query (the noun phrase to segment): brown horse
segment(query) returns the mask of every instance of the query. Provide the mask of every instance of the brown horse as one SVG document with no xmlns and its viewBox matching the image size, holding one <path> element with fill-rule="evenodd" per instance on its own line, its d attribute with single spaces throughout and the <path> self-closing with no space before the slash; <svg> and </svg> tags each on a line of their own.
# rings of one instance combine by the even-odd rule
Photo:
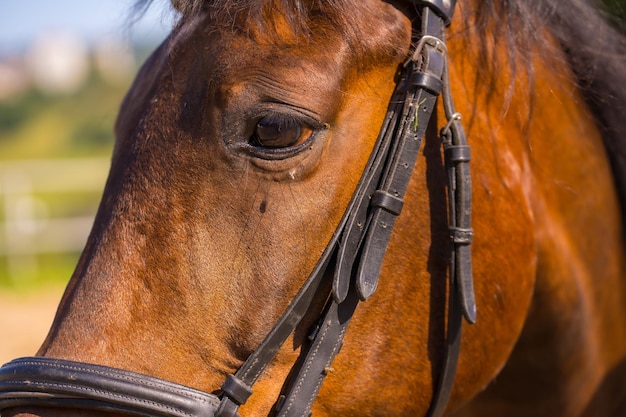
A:
<svg viewBox="0 0 626 417">
<path fill-rule="evenodd" d="M 309 1 L 177 0 L 181 21 L 144 65 L 121 107 L 110 174 L 92 233 L 60 305 L 54 324 L 38 355 L 129 370 L 216 394 L 226 375 L 236 372 L 267 335 L 317 264 L 347 208 L 376 141 L 400 67 L 410 52 L 419 15 L 412 2 L 375 0 Z M 451 88 L 472 148 L 473 208 L 473 270 L 478 317 L 475 325 L 464 327 L 456 378 L 445 416 L 626 416 L 626 272 L 623 225 L 626 166 L 626 41 L 584 0 L 469 0 L 459 2 L 447 35 Z M 450 255 L 446 174 L 436 130 L 429 128 L 384 260 L 377 291 L 355 310 L 343 344 L 312 407 L 314 416 L 423 416 L 428 412 L 445 359 L 446 277 Z M 240 409 L 241 416 L 267 416 L 273 408 L 306 340 L 306 329 L 317 320 L 323 300 L 320 295 L 254 386 L 254 393 Z M 81 411 L 38 405 L 4 410 L 2 416 L 121 415 L 122 411 Z M 432 126 L 447 124 L 440 106 Z"/>
</svg>

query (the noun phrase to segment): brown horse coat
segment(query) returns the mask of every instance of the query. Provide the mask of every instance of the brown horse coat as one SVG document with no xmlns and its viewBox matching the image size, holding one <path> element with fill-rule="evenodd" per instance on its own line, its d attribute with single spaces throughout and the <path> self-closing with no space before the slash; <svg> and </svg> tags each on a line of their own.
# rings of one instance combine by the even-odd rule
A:
<svg viewBox="0 0 626 417">
<path fill-rule="evenodd" d="M 123 103 L 116 128 L 117 139 L 110 176 L 93 230 L 48 337 L 38 354 L 123 368 L 192 386 L 209 392 L 217 390 L 226 373 L 233 373 L 262 340 L 316 263 L 348 204 L 378 133 L 394 84 L 394 74 L 410 48 L 412 10 L 402 3 L 370 0 L 303 4 L 300 18 L 294 18 L 291 2 L 271 2 L 257 10 L 246 2 L 178 3 L 185 15 L 168 39 L 147 61 Z M 464 119 L 473 156 L 475 240 L 473 250 L 478 322 L 464 331 L 459 367 L 449 411 L 456 416 L 626 416 L 626 297 L 622 217 L 616 183 L 620 145 L 607 149 L 601 136 L 612 128 L 608 117 L 595 116 L 603 102 L 577 87 L 588 69 L 575 65 L 584 53 L 564 44 L 564 29 L 552 31 L 545 16 L 562 16 L 564 6 L 550 13 L 538 6 L 531 16 L 521 2 L 461 2 L 448 35 L 453 95 Z M 389 248 L 376 294 L 356 311 L 342 349 L 313 407 L 313 416 L 421 416 L 427 411 L 442 358 L 448 240 L 444 170 L 438 137 L 428 134 Z M 269 412 L 293 363 L 307 328 L 303 324 L 259 381 L 242 416 L 265 416 Z M 258 132 L 258 120 L 275 113 L 304 125 L 293 140 L 310 145 L 300 150 L 268 151 L 250 141 Z M 34 416 L 83 415 L 67 411 L 30 410 Z M 507 9 L 505 3 L 520 13 L 498 21 L 492 18 Z M 612 69 L 606 62 L 625 62 L 622 56 L 605 57 L 600 72 Z M 569 7 L 592 12 L 573 1 Z"/>
</svg>

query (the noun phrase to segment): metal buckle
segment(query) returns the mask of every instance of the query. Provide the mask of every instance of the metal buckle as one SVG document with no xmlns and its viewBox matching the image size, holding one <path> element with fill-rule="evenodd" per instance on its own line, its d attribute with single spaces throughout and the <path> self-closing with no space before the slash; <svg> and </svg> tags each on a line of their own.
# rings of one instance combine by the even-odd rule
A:
<svg viewBox="0 0 626 417">
<path fill-rule="evenodd" d="M 404 65 L 405 69 L 410 63 L 414 63 L 418 62 L 419 57 L 422 56 L 424 48 L 428 45 L 432 47 L 436 50 L 443 55 L 444 59 L 446 59 L 448 53 L 447 48 L 444 42 L 439 38 L 435 36 L 429 35 L 423 35 L 420 39 L 414 51 L 406 61 L 405 61 Z"/>
<path fill-rule="evenodd" d="M 440 136 L 445 136 L 447 137 L 450 132 L 451 127 L 454 122 L 459 121 L 463 118 L 462 117 L 461 113 L 457 112 L 456 112 L 450 116 L 447 121 L 446 125 L 442 128 L 440 132 Z"/>
</svg>

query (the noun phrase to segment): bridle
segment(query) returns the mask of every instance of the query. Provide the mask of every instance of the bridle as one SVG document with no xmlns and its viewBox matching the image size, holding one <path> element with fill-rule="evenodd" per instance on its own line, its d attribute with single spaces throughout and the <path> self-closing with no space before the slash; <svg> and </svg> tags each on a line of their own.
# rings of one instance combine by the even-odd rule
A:
<svg viewBox="0 0 626 417">
<path fill-rule="evenodd" d="M 142 416 L 191 416 L 224 417 L 238 416 L 238 407 L 246 402 L 256 381 L 307 312 L 317 295 L 330 285 L 324 283 L 332 275 L 332 289 L 318 323 L 310 334 L 273 410 L 274 415 L 280 417 L 307 416 L 333 360 L 339 351 L 350 320 L 359 302 L 370 297 L 376 289 L 382 263 L 396 218 L 401 212 L 403 200 L 422 141 L 433 114 L 438 96 L 442 96 L 447 123 L 441 133 L 449 182 L 448 186 L 450 245 L 448 312 L 443 368 L 434 388 L 434 394 L 428 417 L 440 417 L 446 408 L 454 381 L 459 353 L 463 315 L 470 324 L 475 321 L 476 313 L 472 279 L 470 244 L 472 239 L 471 218 L 471 186 L 468 163 L 470 156 L 459 115 L 455 110 L 451 99 L 444 31 L 450 23 L 455 0 L 411 0 L 421 15 L 421 36 L 414 50 L 403 65 L 380 133 L 356 190 L 332 238 L 314 269 L 284 313 L 260 345 L 234 374 L 226 377 L 218 396 L 175 383 L 115 368 L 57 359 L 36 357 L 16 359 L 0 368 L 0 410 L 16 407 L 61 407 L 115 411 Z"/>
<path fill-rule="evenodd" d="M 331 240 L 312 272 L 286 310 L 261 344 L 235 373 L 226 377 L 219 394 L 212 394 L 160 379 L 115 368 L 50 358 L 35 357 L 16 359 L 0 368 L 0 410 L 16 407 L 61 407 L 119 412 L 138 416 L 207 417 L 234 417 L 252 393 L 252 387 L 312 305 L 313 300 L 322 296 L 327 299 L 318 323 L 311 332 L 272 412 L 277 417 L 310 416 L 312 405 L 334 358 L 339 351 L 350 320 L 360 301 L 368 299 L 376 289 L 382 263 L 396 218 L 401 212 L 403 201 L 422 141 L 433 115 L 438 95 L 442 96 L 447 123 L 441 131 L 448 182 L 450 246 L 447 323 L 443 368 L 436 383 L 428 417 L 440 417 L 446 408 L 454 382 L 459 354 L 463 316 L 470 323 L 475 322 L 476 312 L 472 279 L 470 244 L 472 239 L 471 218 L 471 185 L 468 166 L 470 155 L 459 114 L 455 111 L 451 98 L 444 31 L 450 23 L 455 0 L 411 0 L 421 15 L 421 35 L 415 48 L 400 70 L 397 83 L 380 133 L 356 190 Z"/>
</svg>

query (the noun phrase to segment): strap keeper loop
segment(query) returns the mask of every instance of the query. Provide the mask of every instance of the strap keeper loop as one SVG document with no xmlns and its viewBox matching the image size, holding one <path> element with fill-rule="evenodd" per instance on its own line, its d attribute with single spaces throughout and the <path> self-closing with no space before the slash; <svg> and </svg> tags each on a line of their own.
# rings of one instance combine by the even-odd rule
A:
<svg viewBox="0 0 626 417">
<path fill-rule="evenodd" d="M 447 161 L 454 163 L 465 162 L 470 162 L 471 158 L 470 146 L 447 146 L 445 149 L 445 157 Z"/>
<path fill-rule="evenodd" d="M 455 245 L 471 245 L 473 238 L 473 230 L 474 229 L 470 228 L 450 227 L 449 230 L 451 239 Z"/>
<path fill-rule="evenodd" d="M 403 205 L 403 200 L 385 191 L 381 190 L 376 190 L 372 196 L 371 201 L 371 206 L 381 208 L 386 211 L 396 216 L 397 216 L 401 213 Z"/>
<path fill-rule="evenodd" d="M 244 404 L 248 399 L 251 395 L 253 391 L 248 385 L 238 378 L 231 374 L 228 374 L 224 382 L 221 387 L 222 390 L 228 398 L 230 398 L 235 404 L 240 405 Z"/>
<path fill-rule="evenodd" d="M 412 76 L 410 82 L 412 87 L 419 87 L 424 89 L 432 94 L 437 96 L 441 93 L 443 86 L 443 82 L 438 78 L 425 72 L 415 72 Z"/>
</svg>

